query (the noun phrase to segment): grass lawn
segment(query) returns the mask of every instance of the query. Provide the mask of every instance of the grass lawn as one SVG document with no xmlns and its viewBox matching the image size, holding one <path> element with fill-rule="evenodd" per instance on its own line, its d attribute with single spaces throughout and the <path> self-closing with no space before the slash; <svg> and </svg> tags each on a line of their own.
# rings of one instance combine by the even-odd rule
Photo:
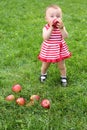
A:
<svg viewBox="0 0 87 130">
<path fill-rule="evenodd" d="M 49 0 L 51 1 L 45 0 L 0 0 L 0 130 L 87 130 L 87 28 L 86 30 L 87 22 L 87 0 Z M 51 65 L 48 71 L 48 77 L 47 81 L 43 84 L 40 83 L 38 79 L 39 79 L 41 63 L 37 58 L 38 53 L 39 55 L 40 48 L 42 41 L 42 29 L 45 23 L 46 23 L 44 18 L 45 14 L 45 8 L 50 4 L 58 4 L 62 8 L 63 12 L 63 20 L 68 31 L 70 37 L 66 41 L 73 56 L 70 59 L 66 60 L 67 72 L 69 82 L 68 87 L 65 88 L 61 87 L 59 71 L 54 63 Z M 18 106 L 15 101 L 11 102 L 6 102 L 5 97 L 10 94 L 14 94 L 16 98 L 19 97 L 24 97 L 27 104 L 30 100 L 30 96 L 37 93 L 41 97 L 39 102 L 35 102 L 34 106 L 29 107 L 23 106 Z M 40 103 L 43 98 L 46 98 L 50 100 L 51 105 L 50 109 L 45 109 L 41 107 Z M 13 93 L 11 89 L 14 84 L 20 84 L 22 87 L 22 91 L 17 94 Z"/>
</svg>

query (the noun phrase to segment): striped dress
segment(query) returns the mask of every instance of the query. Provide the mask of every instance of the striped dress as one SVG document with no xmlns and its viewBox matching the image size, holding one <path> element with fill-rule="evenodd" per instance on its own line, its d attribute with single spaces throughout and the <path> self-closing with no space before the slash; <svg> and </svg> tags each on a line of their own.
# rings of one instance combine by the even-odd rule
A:
<svg viewBox="0 0 87 130">
<path fill-rule="evenodd" d="M 59 29 L 58 28 L 54 28 L 50 37 L 49 40 L 47 40 L 43 41 L 41 48 L 40 55 L 39 53 L 38 59 L 44 62 L 49 62 L 53 63 L 58 62 L 65 59 L 70 57 L 71 55 L 72 54 L 68 51 L 68 47 L 66 43 L 62 37 L 62 35 Z M 44 28 L 49 29 L 49 25 L 48 24 L 44 26 L 46 27 Z"/>
</svg>

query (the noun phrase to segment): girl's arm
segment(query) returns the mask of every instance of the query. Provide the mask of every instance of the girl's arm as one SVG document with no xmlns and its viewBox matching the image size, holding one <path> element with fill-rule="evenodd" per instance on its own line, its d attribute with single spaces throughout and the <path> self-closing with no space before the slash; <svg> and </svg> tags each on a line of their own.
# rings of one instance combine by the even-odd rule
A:
<svg viewBox="0 0 87 130">
<path fill-rule="evenodd" d="M 60 30 L 62 34 L 62 36 L 64 39 L 68 37 L 68 33 L 65 27 L 65 25 L 62 29 L 61 27 Z"/>
<path fill-rule="evenodd" d="M 51 34 L 53 30 L 53 21 L 50 21 L 49 24 L 50 27 L 47 29 L 45 26 L 43 29 L 43 40 L 49 40 Z"/>
<path fill-rule="evenodd" d="M 43 35 L 43 40 L 49 40 L 50 36 L 52 32 L 53 28 L 51 25 L 49 29 L 44 28 L 46 27 L 43 28 L 43 32 L 42 37 Z"/>
<path fill-rule="evenodd" d="M 62 34 L 63 39 L 64 38 L 67 38 L 68 37 L 68 33 L 66 29 L 62 20 L 63 19 L 59 19 L 58 22 L 57 26 L 60 30 Z"/>
</svg>

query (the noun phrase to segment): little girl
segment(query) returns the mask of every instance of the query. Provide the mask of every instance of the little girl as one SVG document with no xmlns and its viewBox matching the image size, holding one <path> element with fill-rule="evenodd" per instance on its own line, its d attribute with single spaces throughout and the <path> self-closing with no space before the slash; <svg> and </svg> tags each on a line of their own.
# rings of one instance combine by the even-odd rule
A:
<svg viewBox="0 0 87 130">
<path fill-rule="evenodd" d="M 43 40 L 44 40 L 42 44 L 40 53 L 38 57 L 42 62 L 41 71 L 40 81 L 43 82 L 46 80 L 47 76 L 47 70 L 51 63 L 57 63 L 58 67 L 60 71 L 61 82 L 63 86 L 66 86 L 67 85 L 66 68 L 65 63 L 65 59 L 70 57 L 71 55 L 71 54 L 68 50 L 68 48 L 65 41 L 63 40 L 68 37 L 68 32 L 67 32 L 65 27 L 62 21 L 62 11 L 60 7 L 56 5 L 52 5 L 46 8 L 46 16 L 45 16 L 47 23 L 44 27 L 43 30 Z"/>
</svg>

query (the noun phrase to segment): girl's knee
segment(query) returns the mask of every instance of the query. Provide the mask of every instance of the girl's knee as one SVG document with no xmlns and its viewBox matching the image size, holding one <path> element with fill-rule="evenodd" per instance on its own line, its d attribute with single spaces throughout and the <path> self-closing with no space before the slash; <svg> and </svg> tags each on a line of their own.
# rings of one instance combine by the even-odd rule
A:
<svg viewBox="0 0 87 130">
<path fill-rule="evenodd" d="M 50 63 L 44 62 L 42 64 L 41 71 L 45 73 L 50 65 Z"/>
<path fill-rule="evenodd" d="M 58 62 L 58 67 L 61 68 L 65 68 L 65 61 L 62 61 Z"/>
</svg>

